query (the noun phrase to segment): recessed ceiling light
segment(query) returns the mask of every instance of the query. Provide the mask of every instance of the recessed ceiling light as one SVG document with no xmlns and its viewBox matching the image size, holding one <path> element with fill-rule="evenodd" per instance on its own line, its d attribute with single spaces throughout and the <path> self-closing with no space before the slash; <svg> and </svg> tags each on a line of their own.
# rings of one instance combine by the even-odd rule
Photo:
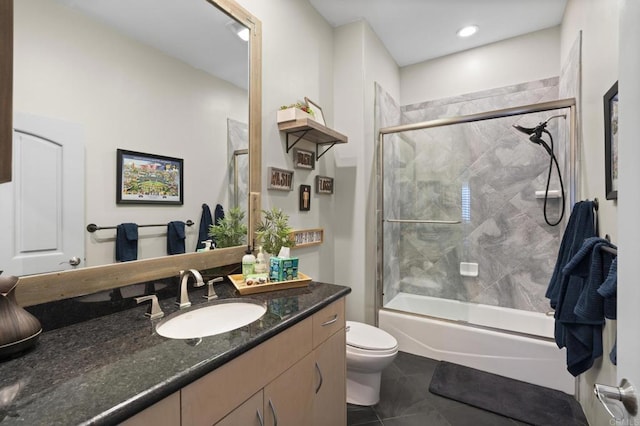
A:
<svg viewBox="0 0 640 426">
<path fill-rule="evenodd" d="M 478 26 L 474 25 L 470 25 L 462 28 L 457 32 L 458 37 L 468 37 L 474 34 L 478 31 Z"/>
</svg>

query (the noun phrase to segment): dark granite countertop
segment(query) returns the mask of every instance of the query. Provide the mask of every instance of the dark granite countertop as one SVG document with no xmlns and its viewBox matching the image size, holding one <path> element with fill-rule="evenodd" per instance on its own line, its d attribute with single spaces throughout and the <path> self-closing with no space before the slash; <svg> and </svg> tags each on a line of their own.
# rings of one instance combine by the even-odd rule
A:
<svg viewBox="0 0 640 426">
<path fill-rule="evenodd" d="M 284 290 L 245 296 L 267 302 L 267 312 L 262 318 L 242 328 L 218 335 L 204 338 L 196 346 L 184 340 L 174 340 L 161 337 L 154 332 L 154 327 L 160 320 L 151 321 L 143 316 L 149 305 L 146 304 L 42 333 L 36 347 L 19 357 L 0 362 L 0 422 L 4 425 L 47 425 L 116 424 L 177 391 L 183 387 L 349 293 L 351 288 L 330 284 L 313 282 L 306 288 Z M 230 283 L 215 286 L 220 298 L 237 297 Z M 166 316 L 176 311 L 175 296 L 159 301 Z M 202 297 L 205 287 L 190 290 L 190 299 L 193 305 L 207 303 Z"/>
</svg>

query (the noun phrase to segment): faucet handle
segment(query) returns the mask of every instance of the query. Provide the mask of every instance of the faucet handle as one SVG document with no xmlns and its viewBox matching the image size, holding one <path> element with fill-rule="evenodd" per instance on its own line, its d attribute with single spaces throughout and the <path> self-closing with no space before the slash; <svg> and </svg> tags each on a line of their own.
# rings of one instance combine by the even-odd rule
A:
<svg viewBox="0 0 640 426">
<path fill-rule="evenodd" d="M 208 300 L 218 299 L 218 296 L 215 291 L 214 286 L 215 283 L 223 281 L 223 277 L 218 277 L 213 279 L 212 279 L 207 282 L 207 294 L 202 297 Z"/>
<path fill-rule="evenodd" d="M 146 301 L 151 300 L 151 306 L 149 312 L 146 312 L 145 315 L 146 316 L 153 320 L 154 319 L 160 318 L 164 316 L 164 312 L 160 308 L 156 294 L 151 294 L 153 295 L 148 295 L 135 298 L 135 301 L 139 304 Z"/>
</svg>

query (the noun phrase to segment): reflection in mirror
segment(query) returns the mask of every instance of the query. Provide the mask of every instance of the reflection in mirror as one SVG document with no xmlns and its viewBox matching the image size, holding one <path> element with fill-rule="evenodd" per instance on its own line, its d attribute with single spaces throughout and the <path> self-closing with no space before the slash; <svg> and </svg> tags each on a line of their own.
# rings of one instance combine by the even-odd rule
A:
<svg viewBox="0 0 640 426">
<path fill-rule="evenodd" d="M 228 122 L 228 146 L 227 150 L 229 154 L 228 176 L 229 182 L 229 199 L 232 207 L 238 207 L 243 211 L 248 211 L 248 185 L 249 175 L 248 146 L 248 127 L 245 123 L 241 123 L 230 119 Z"/>
<path fill-rule="evenodd" d="M 61 250 L 59 237 L 76 235 L 86 253 L 63 253 L 58 269 L 73 268 L 66 260 L 77 256 L 83 260 L 79 266 L 92 266 L 113 263 L 115 259 L 115 230 L 111 229 L 88 233 L 85 228 L 89 222 L 104 228 L 122 223 L 153 224 L 193 220 L 197 225 L 186 228 L 185 252 L 195 252 L 203 202 L 213 210 L 218 203 L 227 209 L 233 206 L 228 158 L 233 155 L 228 141 L 235 125 L 249 122 L 248 72 L 249 46 L 230 30 L 233 19 L 205 0 L 94 0 L 86 2 L 71 0 L 21 0 L 15 2 L 14 33 L 14 115 L 21 114 L 70 126 L 79 137 L 85 164 L 44 165 L 48 168 L 60 167 L 58 178 L 64 170 L 72 169 L 80 174 L 71 179 L 69 192 L 86 197 L 77 220 L 63 229 L 38 229 L 37 212 L 15 209 L 12 221 L 20 223 L 22 230 L 28 229 L 35 245 L 47 234 L 46 255 Z M 121 149 L 184 159 L 184 204 L 180 206 L 158 205 L 116 205 L 116 152 Z M 167 255 L 166 227 L 139 228 L 137 254 L 139 260 Z M 5 259 L 0 259 L 7 274 L 22 275 L 46 271 L 52 268 L 25 270 Z M 46 223 L 62 224 L 69 211 L 62 200 L 56 206 L 59 217 Z M 22 250 L 27 254 L 32 246 L 0 250 L 0 254 Z M 243 124 L 244 149 L 248 148 L 247 124 Z M 246 187 L 238 198 L 248 197 Z M 45 140 L 54 139 L 47 134 L 40 134 Z M 85 182 L 84 192 L 78 182 Z M 245 200 L 243 210 L 249 214 Z"/>
</svg>

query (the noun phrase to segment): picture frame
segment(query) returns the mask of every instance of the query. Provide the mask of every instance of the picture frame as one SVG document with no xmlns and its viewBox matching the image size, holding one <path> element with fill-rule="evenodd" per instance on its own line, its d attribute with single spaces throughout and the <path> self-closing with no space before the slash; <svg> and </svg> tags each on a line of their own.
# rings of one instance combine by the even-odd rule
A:
<svg viewBox="0 0 640 426">
<path fill-rule="evenodd" d="M 285 191 L 293 191 L 293 178 L 294 172 L 290 170 L 281 169 L 273 167 L 268 167 L 268 182 L 267 189 Z"/>
<path fill-rule="evenodd" d="M 316 194 L 325 194 L 329 195 L 334 193 L 334 179 L 330 177 L 324 176 L 319 176 L 319 175 L 315 177 Z"/>
<path fill-rule="evenodd" d="M 606 194 L 606 199 L 611 200 L 617 200 L 618 196 L 618 82 L 616 81 L 612 87 L 607 91 L 603 98 L 604 106 L 605 148 L 605 172 Z"/>
<path fill-rule="evenodd" d="M 299 190 L 299 211 L 309 211 L 311 202 L 311 185 L 300 185 Z"/>
<path fill-rule="evenodd" d="M 314 152 L 296 148 L 293 149 L 294 168 L 311 170 L 315 170 L 315 154 Z"/>
<path fill-rule="evenodd" d="M 321 124 L 326 126 L 326 124 L 324 116 L 321 107 L 316 103 L 311 100 L 307 97 L 304 97 L 307 107 L 311 108 L 313 112 L 314 120 L 320 123 Z"/>
<path fill-rule="evenodd" d="M 184 205 L 184 164 L 183 159 L 121 149 L 117 149 L 116 169 L 116 204 L 123 204 Z"/>
</svg>

